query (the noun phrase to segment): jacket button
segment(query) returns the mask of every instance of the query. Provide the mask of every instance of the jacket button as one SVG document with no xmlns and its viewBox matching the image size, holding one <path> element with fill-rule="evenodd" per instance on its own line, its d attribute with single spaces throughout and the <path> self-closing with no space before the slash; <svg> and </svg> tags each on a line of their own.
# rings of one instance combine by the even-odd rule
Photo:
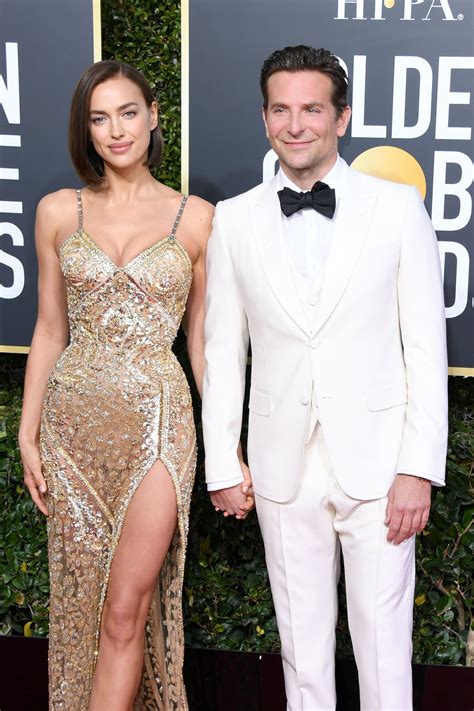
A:
<svg viewBox="0 0 474 711">
<path fill-rule="evenodd" d="M 303 394 L 300 399 L 301 404 L 306 406 L 309 402 L 309 397 L 307 394 Z"/>
</svg>

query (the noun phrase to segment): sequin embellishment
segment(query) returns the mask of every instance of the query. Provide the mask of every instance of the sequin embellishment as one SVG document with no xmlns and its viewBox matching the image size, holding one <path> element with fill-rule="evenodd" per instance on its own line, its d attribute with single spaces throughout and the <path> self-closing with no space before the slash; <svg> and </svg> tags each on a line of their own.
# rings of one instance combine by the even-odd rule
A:
<svg viewBox="0 0 474 711">
<path fill-rule="evenodd" d="M 50 611 L 50 711 L 87 711 L 98 648 L 100 622 L 112 562 L 131 499 L 151 466 L 159 459 L 167 467 L 175 488 L 178 511 L 178 527 L 164 563 L 151 605 L 145 630 L 145 656 L 141 685 L 134 704 L 134 711 L 187 711 L 187 705 L 182 675 L 184 648 L 182 609 L 182 588 L 190 501 L 195 469 L 196 445 L 191 399 L 186 379 L 171 349 L 185 308 L 192 279 L 192 264 L 174 235 L 187 198 L 183 198 L 171 235 L 145 250 L 123 267 L 117 267 L 83 229 L 81 197 L 78 193 L 79 227 L 61 246 L 60 263 L 67 287 L 68 313 L 71 339 L 49 377 L 41 427 L 41 453 L 44 473 L 49 485 L 49 559 L 51 588 Z"/>
</svg>

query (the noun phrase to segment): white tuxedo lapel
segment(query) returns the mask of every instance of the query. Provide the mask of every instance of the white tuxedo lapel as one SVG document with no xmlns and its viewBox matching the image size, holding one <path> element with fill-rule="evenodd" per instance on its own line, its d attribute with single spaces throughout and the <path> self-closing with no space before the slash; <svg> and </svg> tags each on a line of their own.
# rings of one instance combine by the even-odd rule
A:
<svg viewBox="0 0 474 711">
<path fill-rule="evenodd" d="M 284 244 L 284 239 L 280 205 L 277 194 L 278 186 L 276 177 L 264 186 L 260 195 L 250 209 L 253 230 L 262 267 L 277 299 L 290 316 L 303 331 L 309 334 L 309 325 L 294 282 L 292 277 L 288 259 Z"/>
<path fill-rule="evenodd" d="M 363 246 L 368 236 L 376 198 L 366 192 L 363 178 L 346 168 L 347 173 L 344 193 L 339 202 L 335 222 L 332 244 L 326 265 L 314 329 L 314 334 L 323 326 L 339 302 L 348 284 L 355 267 Z"/>
</svg>

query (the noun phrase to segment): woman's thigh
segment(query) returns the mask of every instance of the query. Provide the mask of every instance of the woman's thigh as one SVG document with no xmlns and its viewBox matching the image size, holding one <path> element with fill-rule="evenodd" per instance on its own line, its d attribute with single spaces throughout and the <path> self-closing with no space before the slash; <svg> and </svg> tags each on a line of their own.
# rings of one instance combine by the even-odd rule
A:
<svg viewBox="0 0 474 711">
<path fill-rule="evenodd" d="M 159 573 L 173 537 L 177 524 L 177 507 L 175 490 L 170 475 L 162 462 L 158 461 L 148 471 L 133 497 L 128 509 L 122 532 L 112 564 L 107 593 L 107 603 L 119 603 L 127 608 L 141 608 L 145 605 L 147 609 Z"/>
</svg>

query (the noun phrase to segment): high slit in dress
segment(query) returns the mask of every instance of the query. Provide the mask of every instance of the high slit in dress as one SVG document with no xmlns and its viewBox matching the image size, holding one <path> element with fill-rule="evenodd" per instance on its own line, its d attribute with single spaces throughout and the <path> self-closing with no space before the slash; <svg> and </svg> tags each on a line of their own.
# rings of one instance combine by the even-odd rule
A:
<svg viewBox="0 0 474 711">
<path fill-rule="evenodd" d="M 192 279 L 192 266 L 187 253 L 176 238 L 176 231 L 187 200 L 183 197 L 171 234 L 147 248 L 121 268 L 115 265 L 83 227 L 81 194 L 78 190 L 78 228 L 60 247 L 60 266 L 66 282 L 70 340 L 49 377 L 44 403 L 40 440 L 43 471 L 48 484 L 48 540 L 51 594 L 50 603 L 49 675 L 50 709 L 56 711 L 87 711 L 99 644 L 100 625 L 111 566 L 132 497 L 152 465 L 160 459 L 170 474 L 176 494 L 178 525 L 156 585 L 145 628 L 144 663 L 141 683 L 134 705 L 135 711 L 186 711 L 187 705 L 182 675 L 183 653 L 182 587 L 190 500 L 195 470 L 196 445 L 191 399 L 187 380 L 171 349 L 183 315 Z"/>
</svg>

